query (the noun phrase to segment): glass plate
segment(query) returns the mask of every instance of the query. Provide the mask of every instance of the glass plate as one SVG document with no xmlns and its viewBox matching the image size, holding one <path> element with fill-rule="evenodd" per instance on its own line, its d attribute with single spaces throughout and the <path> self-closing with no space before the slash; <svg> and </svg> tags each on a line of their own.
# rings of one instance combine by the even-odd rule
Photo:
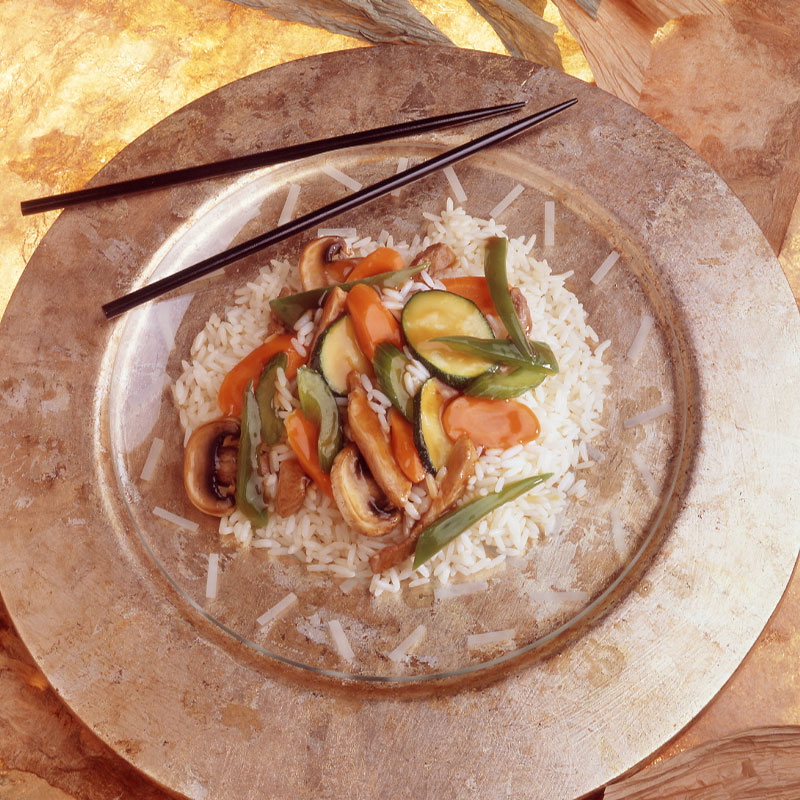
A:
<svg viewBox="0 0 800 800">
<path fill-rule="evenodd" d="M 220 536 L 217 521 L 193 509 L 182 488 L 183 436 L 169 386 L 176 380 L 193 341 L 210 316 L 234 304 L 234 289 L 254 278 L 272 256 L 296 262 L 300 245 L 317 235 L 316 231 L 192 286 L 178 296 L 148 304 L 128 314 L 114 365 L 109 415 L 115 472 L 136 532 L 165 575 L 193 606 L 227 632 L 266 655 L 325 674 L 377 681 L 408 681 L 466 673 L 521 656 L 568 634 L 628 589 L 626 580 L 654 543 L 675 485 L 683 451 L 687 406 L 683 362 L 667 304 L 644 256 L 616 234 L 603 214 L 582 200 L 580 194 L 512 153 L 486 153 L 456 166 L 456 178 L 467 198 L 461 205 L 471 215 L 483 218 L 519 184 L 523 192 L 497 217 L 511 238 L 537 236 L 531 256 L 548 262 L 554 273 L 572 272 L 565 285 L 580 299 L 600 342 L 612 342 L 603 359 L 613 367 L 602 420 L 605 432 L 590 443 L 591 456 L 574 469 L 564 514 L 522 557 L 453 583 L 469 593 L 442 598 L 437 581 L 372 597 L 365 582 L 357 584 L 309 571 L 299 559 L 237 544 L 233 536 Z M 159 278 L 275 226 L 292 183 L 301 187 L 296 215 L 340 197 L 347 190 L 324 170 L 333 167 L 365 185 L 394 173 L 402 156 L 416 163 L 441 152 L 441 146 L 420 140 L 348 151 L 266 170 L 233 183 L 224 194 L 198 210 L 157 253 L 152 262 L 152 279 Z M 399 243 L 426 231 L 424 212 L 440 213 L 456 187 L 440 172 L 338 221 L 376 239 L 385 229 Z M 328 623 L 338 619 L 353 650 L 353 659 L 343 658 L 333 642 Z M 261 628 L 257 619 L 293 592 L 298 601 L 270 624 Z M 392 659 L 388 655 L 421 625 L 426 633 L 406 658 Z M 214 599 L 205 597 L 210 554 L 219 554 L 218 590 Z M 152 480 L 140 477 L 155 439 L 164 443 Z M 642 323 L 649 330 L 640 350 L 629 353 Z M 502 640 L 481 646 L 480 636 L 494 633 Z M 637 416 L 653 411 L 655 418 L 637 425 Z M 180 519 L 164 519 L 163 510 Z"/>
</svg>

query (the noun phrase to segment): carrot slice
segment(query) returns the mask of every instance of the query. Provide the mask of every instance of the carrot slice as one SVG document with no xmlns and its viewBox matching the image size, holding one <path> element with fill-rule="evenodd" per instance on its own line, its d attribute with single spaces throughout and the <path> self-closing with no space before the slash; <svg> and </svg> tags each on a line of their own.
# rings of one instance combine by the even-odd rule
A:
<svg viewBox="0 0 800 800">
<path fill-rule="evenodd" d="M 403 269 L 405 265 L 401 256 L 397 251 L 390 248 L 380 247 L 364 258 L 360 262 L 352 271 L 348 276 L 348 281 L 357 280 L 375 275 L 383 272 L 394 271 Z"/>
<path fill-rule="evenodd" d="M 443 279 L 442 282 L 448 291 L 468 299 L 475 303 L 484 315 L 498 316 L 497 312 L 493 303 L 485 276 L 463 276 Z"/>
<path fill-rule="evenodd" d="M 323 472 L 319 464 L 317 443 L 319 434 L 319 428 L 301 413 L 300 409 L 296 409 L 287 416 L 285 421 L 288 443 L 298 460 L 306 475 L 314 481 L 321 490 L 333 500 L 333 494 L 329 475 Z"/>
<path fill-rule="evenodd" d="M 296 351 L 291 343 L 293 337 L 289 334 L 276 334 L 250 353 L 229 371 L 223 380 L 218 395 L 218 405 L 224 414 L 230 416 L 241 416 L 243 392 L 252 380 L 256 385 L 265 366 L 274 355 L 283 351 L 287 352 L 288 362 L 285 372 L 288 380 L 295 376 L 297 369 L 307 360 Z"/>
<path fill-rule="evenodd" d="M 325 265 L 325 270 L 328 276 L 338 283 L 344 282 L 361 260 L 356 258 L 349 258 L 331 261 Z"/>
<path fill-rule="evenodd" d="M 391 449 L 395 460 L 403 473 L 413 484 L 424 480 L 426 473 L 418 454 L 414 441 L 412 425 L 394 408 L 389 413 Z"/>
<path fill-rule="evenodd" d="M 536 439 L 541 431 L 538 419 L 532 410 L 523 404 L 516 401 L 460 396 L 449 403 L 443 412 L 442 421 L 445 432 L 454 440 L 466 433 L 475 445 L 491 448 L 508 448 L 516 444 L 524 444 Z"/>
<path fill-rule="evenodd" d="M 347 294 L 347 304 L 353 328 L 360 348 L 368 360 L 372 362 L 377 346 L 383 342 L 390 342 L 399 348 L 403 348 L 403 339 L 400 325 L 393 315 L 382 303 L 379 295 L 375 289 L 365 284 L 357 284 L 351 288 Z"/>
</svg>

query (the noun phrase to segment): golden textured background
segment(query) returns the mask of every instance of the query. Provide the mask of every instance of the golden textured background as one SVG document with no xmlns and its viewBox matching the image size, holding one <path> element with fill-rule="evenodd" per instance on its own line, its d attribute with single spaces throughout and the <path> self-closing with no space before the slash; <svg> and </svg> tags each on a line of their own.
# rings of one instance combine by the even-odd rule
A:
<svg viewBox="0 0 800 800">
<path fill-rule="evenodd" d="M 58 212 L 24 218 L 19 213 L 19 201 L 32 197 L 79 188 L 121 149 L 164 117 L 206 93 L 245 75 L 305 56 L 362 46 L 363 42 L 310 27 L 271 19 L 263 12 L 221 0 L 123 0 L 115 3 L 99 0 L 5 0 L 0 5 L 0 64 L 7 65 L 0 76 L 0 94 L 6 99 L 0 115 L 0 185 L 4 200 L 0 209 L 0 314 L 4 310 L 23 268 Z M 492 28 L 463 0 L 418 0 L 413 4 L 460 47 L 499 53 L 506 52 Z M 591 73 L 581 52 L 562 25 L 557 38 L 568 72 L 590 80 Z M 558 12 L 550 2 L 545 15 L 550 22 L 560 23 Z"/>
</svg>

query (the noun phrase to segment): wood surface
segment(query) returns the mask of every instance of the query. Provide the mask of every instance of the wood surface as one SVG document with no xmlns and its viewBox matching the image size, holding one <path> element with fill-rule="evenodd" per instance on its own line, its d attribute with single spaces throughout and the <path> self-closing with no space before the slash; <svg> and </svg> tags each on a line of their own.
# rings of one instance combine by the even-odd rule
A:
<svg viewBox="0 0 800 800">
<path fill-rule="evenodd" d="M 800 795 L 800 728 L 793 726 L 756 729 L 720 739 L 691 749 L 655 765 L 649 769 L 608 786 L 604 793 L 604 800 L 764 800 L 796 800 Z"/>
</svg>

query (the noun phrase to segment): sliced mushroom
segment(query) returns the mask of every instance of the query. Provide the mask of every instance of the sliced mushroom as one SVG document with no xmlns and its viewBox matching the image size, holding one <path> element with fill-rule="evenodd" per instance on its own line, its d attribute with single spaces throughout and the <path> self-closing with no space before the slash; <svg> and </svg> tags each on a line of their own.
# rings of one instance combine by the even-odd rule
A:
<svg viewBox="0 0 800 800">
<path fill-rule="evenodd" d="M 526 335 L 529 335 L 532 329 L 532 319 L 529 307 L 526 298 L 520 289 L 516 287 L 510 287 L 509 291 L 514 309 L 522 327 Z M 497 338 L 505 338 L 509 335 L 506 327 L 500 319 L 500 318 L 493 315 L 487 315 L 487 319 L 493 332 Z"/>
<path fill-rule="evenodd" d="M 343 252 L 346 246 L 345 240 L 341 237 L 335 236 L 326 236 L 311 241 L 302 252 L 299 263 L 299 271 L 303 289 L 308 290 L 327 287 L 330 283 L 324 267 L 331 262 L 336 255 Z"/>
<path fill-rule="evenodd" d="M 275 507 L 278 514 L 283 517 L 289 517 L 298 511 L 303 505 L 309 480 L 297 459 L 290 458 L 282 461 L 279 468 L 275 502 Z"/>
<path fill-rule="evenodd" d="M 368 536 L 379 536 L 387 534 L 399 524 L 401 517 L 400 511 L 389 502 L 367 471 L 357 448 L 352 443 L 339 452 L 334 460 L 330 475 L 333 493 L 336 504 L 347 524 L 357 531 Z"/>
<path fill-rule="evenodd" d="M 456 440 L 445 465 L 446 471 L 441 481 L 438 495 L 433 499 L 428 509 L 421 515 L 420 520 L 416 523 L 412 532 L 416 531 L 417 535 L 426 527 L 441 516 L 460 499 L 474 473 L 477 460 L 477 451 L 471 439 L 467 435 L 463 435 Z"/>
<path fill-rule="evenodd" d="M 433 276 L 444 272 L 452 267 L 456 266 L 458 262 L 458 258 L 454 252 L 448 245 L 441 243 L 437 243 L 429 246 L 419 253 L 412 261 L 410 266 L 416 266 L 423 262 L 428 261 L 431 263 L 425 268 L 429 275 Z"/>
<path fill-rule="evenodd" d="M 532 320 L 529 307 L 526 299 L 521 290 L 517 287 L 510 287 L 510 294 L 513 306 L 522 327 L 526 335 L 530 334 L 532 327 Z"/>
<path fill-rule="evenodd" d="M 401 563 L 413 554 L 420 534 L 425 528 L 449 510 L 463 495 L 470 480 L 474 473 L 477 460 L 477 452 L 470 438 L 464 435 L 456 441 L 445 465 L 446 471 L 442 479 L 438 494 L 432 501 L 429 507 L 421 516 L 404 540 L 387 546 L 371 557 L 369 561 L 373 573 L 379 574 Z"/>
<path fill-rule="evenodd" d="M 322 313 L 318 322 L 311 342 L 308 348 L 308 352 L 313 353 L 314 348 L 319 337 L 332 323 L 342 316 L 346 308 L 347 293 L 336 285 L 327 295 L 322 308 Z"/>
<path fill-rule="evenodd" d="M 412 484 L 400 469 L 391 451 L 389 439 L 382 429 L 377 413 L 370 407 L 366 392 L 361 384 L 351 380 L 352 372 L 348 379 L 351 390 L 348 396 L 347 416 L 350 435 L 368 465 L 374 479 L 395 506 L 402 508 L 409 498 Z"/>
<path fill-rule="evenodd" d="M 221 517 L 228 513 L 235 504 L 236 475 L 240 425 L 236 418 L 224 417 L 204 424 L 193 432 L 185 448 L 184 467 L 184 484 L 190 501 L 201 511 L 209 515 Z"/>
</svg>

